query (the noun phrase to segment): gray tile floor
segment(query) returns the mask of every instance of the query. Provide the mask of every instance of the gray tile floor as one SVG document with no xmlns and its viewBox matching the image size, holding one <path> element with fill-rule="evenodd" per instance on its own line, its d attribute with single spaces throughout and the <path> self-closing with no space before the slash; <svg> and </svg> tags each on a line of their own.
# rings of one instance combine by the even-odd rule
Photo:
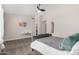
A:
<svg viewBox="0 0 79 59">
<path fill-rule="evenodd" d="M 30 45 L 31 45 L 32 39 L 31 38 L 19 39 L 19 40 L 12 40 L 12 41 L 7 41 L 3 43 L 5 44 L 5 49 L 3 50 L 3 53 L 0 54 L 1 55 L 1 54 L 5 54 L 5 53 L 9 55 L 42 55 L 40 53 L 34 50 L 33 52 L 32 49 Z M 55 44 L 55 48 L 58 45 L 58 46 L 60 46 L 58 45 L 59 43 L 54 44 L 55 42 L 59 42 L 60 40 L 59 39 L 62 39 L 57 37 L 48 37 L 48 38 L 43 38 L 41 39 L 42 41 L 41 42 L 45 43 L 45 42 L 48 42 L 48 43 L 45 44 L 49 44 L 50 45 L 50 43 L 53 44 L 53 48 Z M 50 41 L 48 42 L 48 40 Z M 50 39 L 52 39 L 50 40 Z M 39 41 L 39 40 L 38 40 Z M 52 40 L 52 41 L 51 41 Z M 57 45 L 56 44 L 57 44 Z"/>
<path fill-rule="evenodd" d="M 26 38 L 24 39 L 22 39 L 10 41 L 4 42 L 5 46 L 5 49 L 2 51 L 8 54 L 9 55 L 27 55 L 32 52 L 32 50 L 30 46 L 31 42 L 32 42 L 31 39 L 32 38 L 27 38 L 29 39 Z"/>
</svg>

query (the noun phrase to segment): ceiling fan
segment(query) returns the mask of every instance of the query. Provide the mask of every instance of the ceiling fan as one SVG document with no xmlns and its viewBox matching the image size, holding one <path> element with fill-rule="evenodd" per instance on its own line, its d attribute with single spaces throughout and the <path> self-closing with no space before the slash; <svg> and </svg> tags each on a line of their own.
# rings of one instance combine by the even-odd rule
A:
<svg viewBox="0 0 79 59">
<path fill-rule="evenodd" d="M 40 8 L 41 4 L 38 4 L 37 7 L 37 9 L 43 12 L 47 10 L 43 9 Z"/>
</svg>

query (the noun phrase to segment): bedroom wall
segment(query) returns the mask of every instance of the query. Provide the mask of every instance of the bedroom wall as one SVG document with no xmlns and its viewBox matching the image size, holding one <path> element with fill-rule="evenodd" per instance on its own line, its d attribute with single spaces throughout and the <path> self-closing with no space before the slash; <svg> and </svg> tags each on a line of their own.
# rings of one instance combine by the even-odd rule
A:
<svg viewBox="0 0 79 59">
<path fill-rule="evenodd" d="M 32 16 L 34 15 L 22 15 L 8 14 L 4 14 L 4 16 L 5 24 L 3 25 L 5 25 L 4 30 L 5 31 L 4 36 L 6 39 L 11 39 L 17 36 L 22 35 L 27 32 L 32 32 L 33 29 L 34 31 L 34 24 L 32 23 L 34 23 L 32 19 Z M 18 26 L 18 21 L 19 21 L 21 17 L 22 17 L 27 24 L 28 25 L 24 28 L 21 28 L 21 30 Z"/>
<path fill-rule="evenodd" d="M 1 4 L 0 5 L 0 42 L 4 41 L 3 40 L 4 30 L 4 17 L 3 14 L 4 16 L 4 11 Z"/>
<path fill-rule="evenodd" d="M 54 5 L 56 4 L 53 5 L 49 7 L 46 6 L 47 8 L 46 14 L 44 18 L 45 18 L 46 21 L 47 19 L 47 33 L 51 33 L 51 22 L 53 22 L 55 23 L 54 26 L 55 24 L 54 29 L 54 34 L 52 35 L 61 36 L 59 37 L 64 37 L 72 34 L 77 33 L 79 32 L 79 5 L 62 5 L 64 4 L 60 5 Z M 21 15 L 9 14 L 5 14 L 5 37 L 6 37 L 10 38 L 11 36 L 11 38 L 17 35 L 20 35 L 22 32 L 18 30 L 17 25 L 16 27 L 16 23 L 19 17 L 22 16 L 23 16 L 29 24 L 30 25 L 26 27 L 28 28 L 25 28 L 23 32 L 26 31 L 24 32 L 31 31 L 30 29 L 32 29 L 33 25 L 31 22 L 31 20 L 27 20 L 27 19 L 31 19 L 29 18 L 33 16 L 34 17 L 33 15 Z"/>
<path fill-rule="evenodd" d="M 54 34 L 53 35 L 61 37 L 64 37 L 75 33 L 79 33 L 79 5 L 58 5 L 58 8 L 56 5 L 56 8 L 53 8 L 49 9 L 49 16 L 52 17 L 51 20 L 52 21 L 56 22 L 55 23 L 54 30 Z M 50 26 L 49 25 L 49 27 L 50 27 Z"/>
</svg>

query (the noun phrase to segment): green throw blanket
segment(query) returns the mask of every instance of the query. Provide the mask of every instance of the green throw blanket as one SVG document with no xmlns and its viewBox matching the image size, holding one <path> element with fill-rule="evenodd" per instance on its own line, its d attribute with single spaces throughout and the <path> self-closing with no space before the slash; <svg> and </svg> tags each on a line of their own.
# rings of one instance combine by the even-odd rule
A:
<svg viewBox="0 0 79 59">
<path fill-rule="evenodd" d="M 65 51 L 70 51 L 75 43 L 78 41 L 79 41 L 79 33 L 75 33 L 77 34 L 74 34 L 64 38 L 65 39 L 61 42 L 60 47 L 60 49 L 67 50 Z"/>
</svg>

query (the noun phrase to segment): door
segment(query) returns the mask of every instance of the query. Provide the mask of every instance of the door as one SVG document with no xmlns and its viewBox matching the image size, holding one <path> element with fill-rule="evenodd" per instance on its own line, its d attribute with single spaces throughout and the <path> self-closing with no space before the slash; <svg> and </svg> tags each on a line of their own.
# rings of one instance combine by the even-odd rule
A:
<svg viewBox="0 0 79 59">
<path fill-rule="evenodd" d="M 40 26 L 40 34 L 46 34 L 47 30 L 47 28 L 46 21 L 41 21 Z"/>
</svg>

